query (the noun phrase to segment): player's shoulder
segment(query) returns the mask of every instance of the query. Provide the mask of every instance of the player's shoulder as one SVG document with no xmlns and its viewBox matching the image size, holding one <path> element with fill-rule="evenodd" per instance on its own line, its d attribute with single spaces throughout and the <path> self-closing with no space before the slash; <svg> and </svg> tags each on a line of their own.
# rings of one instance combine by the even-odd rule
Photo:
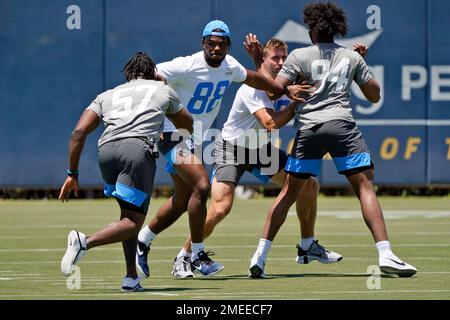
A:
<svg viewBox="0 0 450 320">
<path fill-rule="evenodd" d="M 297 48 L 292 50 L 289 55 L 290 58 L 293 59 L 292 58 L 296 60 L 304 60 L 308 58 L 309 56 L 319 50 L 314 46 L 309 46 L 307 47 Z"/>
<path fill-rule="evenodd" d="M 139 79 L 137 80 L 132 80 L 121 84 L 117 86 L 102 93 L 101 95 L 110 95 L 114 93 L 116 91 L 124 89 L 128 89 L 127 92 L 133 92 L 131 91 L 133 90 L 129 91 L 130 88 L 141 86 L 157 86 L 157 90 L 162 88 L 167 87 L 169 86 L 162 81 L 159 81 L 147 79 Z"/>
<path fill-rule="evenodd" d="M 251 96 L 255 94 L 256 89 L 245 84 L 242 84 L 239 88 L 236 93 L 237 96 Z"/>
<path fill-rule="evenodd" d="M 202 63 L 205 61 L 204 56 L 204 55 L 203 51 L 199 51 L 184 57 L 185 61 L 186 62 L 190 61 L 190 62 L 198 64 L 198 63 Z"/>
<path fill-rule="evenodd" d="M 296 55 L 306 52 L 310 51 L 315 50 L 315 46 L 306 46 L 308 47 L 304 47 L 293 49 L 291 52 L 291 54 L 295 54 Z"/>
<path fill-rule="evenodd" d="M 238 90 L 236 94 L 236 96 L 243 98 L 251 99 L 255 99 L 257 98 L 261 99 L 267 97 L 267 93 L 263 90 L 259 90 L 245 84 L 242 84 Z"/>
<path fill-rule="evenodd" d="M 226 63 L 231 65 L 232 64 L 237 65 L 235 64 L 239 64 L 240 66 L 240 62 L 235 58 L 231 55 L 229 54 L 228 53 L 225 57 L 224 62 L 226 62 Z"/>
<path fill-rule="evenodd" d="M 109 89 L 97 95 L 97 99 L 101 102 L 105 100 L 107 99 L 105 98 L 111 97 L 114 93 L 115 91 L 119 90 L 125 86 L 128 82 L 124 83 L 123 83 L 115 87 Z"/>
<path fill-rule="evenodd" d="M 362 57 L 361 56 L 358 52 L 355 51 L 342 46 L 338 46 L 337 49 L 338 52 L 342 55 L 355 60 L 357 60 Z"/>
<path fill-rule="evenodd" d="M 169 66 L 180 68 L 187 69 L 191 68 L 193 65 L 201 63 L 202 57 L 200 54 L 202 52 L 198 52 L 193 54 L 185 56 L 180 56 L 173 59 L 172 60 L 160 63 L 157 64 L 157 69 L 163 69 Z"/>
</svg>

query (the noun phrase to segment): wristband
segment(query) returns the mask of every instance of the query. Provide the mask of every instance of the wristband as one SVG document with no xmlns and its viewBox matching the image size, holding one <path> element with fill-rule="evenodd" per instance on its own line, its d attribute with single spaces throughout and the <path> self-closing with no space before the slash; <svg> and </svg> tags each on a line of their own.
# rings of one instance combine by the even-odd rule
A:
<svg viewBox="0 0 450 320">
<path fill-rule="evenodd" d="M 282 95 L 288 95 L 289 93 L 288 86 L 284 86 L 282 91 Z"/>
<path fill-rule="evenodd" d="M 69 177 L 78 178 L 79 173 L 78 170 L 72 170 L 68 169 L 67 172 L 67 173 Z"/>
</svg>

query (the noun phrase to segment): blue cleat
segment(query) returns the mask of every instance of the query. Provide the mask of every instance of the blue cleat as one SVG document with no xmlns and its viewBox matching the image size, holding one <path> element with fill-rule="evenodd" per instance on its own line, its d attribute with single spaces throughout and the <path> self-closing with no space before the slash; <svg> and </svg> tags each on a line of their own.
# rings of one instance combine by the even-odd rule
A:
<svg viewBox="0 0 450 320">
<path fill-rule="evenodd" d="M 192 260 L 191 266 L 193 271 L 198 273 L 201 275 L 205 276 L 205 277 L 213 275 L 218 273 L 224 269 L 223 265 L 217 262 L 216 262 L 209 258 L 209 255 L 213 255 L 212 251 L 204 252 L 203 250 L 198 253 L 198 258 L 193 261 Z"/>
<path fill-rule="evenodd" d="M 140 278 L 139 276 L 135 279 L 134 279 L 130 277 L 124 277 L 123 281 L 122 282 L 122 291 L 129 292 L 140 292 L 144 291 L 144 290 L 140 283 Z"/>
<path fill-rule="evenodd" d="M 150 250 L 150 246 L 146 246 L 145 243 L 138 241 L 136 256 L 136 264 L 137 270 L 140 274 L 146 278 L 150 277 L 150 272 L 148 262 L 148 254 Z"/>
</svg>

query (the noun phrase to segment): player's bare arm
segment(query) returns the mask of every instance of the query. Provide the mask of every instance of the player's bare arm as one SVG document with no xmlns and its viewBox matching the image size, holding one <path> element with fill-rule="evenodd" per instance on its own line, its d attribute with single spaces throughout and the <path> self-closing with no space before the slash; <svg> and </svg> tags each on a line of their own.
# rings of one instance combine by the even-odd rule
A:
<svg viewBox="0 0 450 320">
<path fill-rule="evenodd" d="M 256 89 L 260 90 L 269 91 L 269 95 L 270 99 L 274 100 L 280 98 L 284 93 L 292 100 L 301 103 L 305 101 L 304 99 L 300 97 L 302 94 L 311 92 L 311 86 L 307 84 L 291 85 L 283 86 L 274 80 L 270 79 L 255 71 L 247 70 L 247 77 L 244 83 Z"/>
<path fill-rule="evenodd" d="M 360 86 L 360 88 L 364 95 L 369 101 L 373 103 L 377 103 L 380 99 L 380 86 L 377 80 L 373 78 L 366 83 Z"/>
<path fill-rule="evenodd" d="M 84 145 L 86 137 L 99 125 L 99 119 L 98 115 L 94 112 L 90 110 L 85 110 L 79 120 L 76 126 L 71 135 L 69 146 L 69 170 L 73 172 L 77 172 L 78 170 L 79 161 Z M 58 199 L 63 201 L 68 201 L 68 199 L 72 190 L 74 191 L 75 196 L 78 196 L 78 179 L 77 174 L 73 176 L 68 176 L 65 181 L 61 189 L 60 194 Z"/>
<path fill-rule="evenodd" d="M 285 108 L 277 112 L 275 110 L 268 108 L 264 108 L 257 111 L 254 114 L 260 124 L 266 129 L 270 131 L 275 129 L 279 129 L 286 125 L 293 117 L 295 114 L 295 109 L 298 104 L 297 102 L 293 102 Z"/>
<path fill-rule="evenodd" d="M 177 129 L 182 129 L 187 130 L 191 135 L 193 131 L 193 119 L 191 115 L 187 109 L 183 107 L 180 111 L 174 114 L 167 115 L 170 121 L 174 124 Z"/>
<path fill-rule="evenodd" d="M 293 83 L 293 81 L 291 81 L 288 79 L 282 76 L 278 75 L 275 79 L 275 83 L 276 82 L 280 85 L 284 87 L 287 86 L 292 85 Z"/>
</svg>

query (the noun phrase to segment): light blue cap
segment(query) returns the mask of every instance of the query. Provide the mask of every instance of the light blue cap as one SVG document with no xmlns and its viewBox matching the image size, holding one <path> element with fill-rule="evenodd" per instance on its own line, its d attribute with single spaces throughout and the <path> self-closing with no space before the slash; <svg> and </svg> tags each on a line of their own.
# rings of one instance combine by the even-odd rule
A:
<svg viewBox="0 0 450 320">
<path fill-rule="evenodd" d="M 217 20 L 211 20 L 205 27 L 203 33 L 203 37 L 209 36 L 213 36 L 230 37 L 230 32 L 228 27 L 223 21 Z M 220 29 L 224 31 L 225 32 L 220 32 L 212 31 L 216 29 Z"/>
</svg>

